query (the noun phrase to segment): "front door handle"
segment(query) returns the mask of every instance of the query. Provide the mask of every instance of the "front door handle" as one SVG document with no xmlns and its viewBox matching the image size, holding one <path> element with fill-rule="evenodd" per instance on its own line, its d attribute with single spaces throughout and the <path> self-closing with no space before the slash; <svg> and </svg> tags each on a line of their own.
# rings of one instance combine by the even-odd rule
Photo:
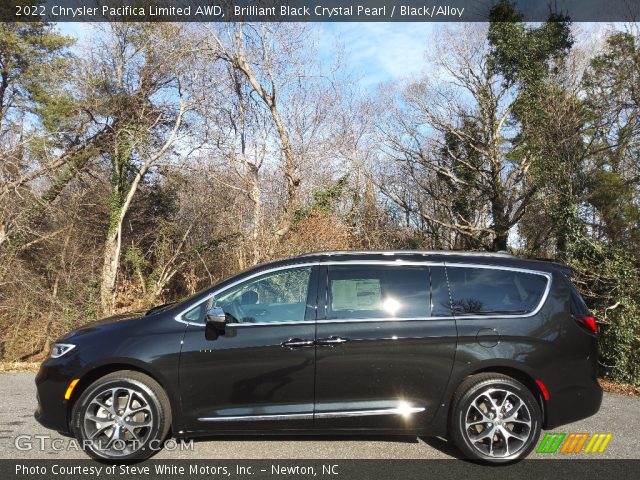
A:
<svg viewBox="0 0 640 480">
<path fill-rule="evenodd" d="M 312 340 L 305 340 L 298 338 L 292 338 L 284 342 L 280 345 L 283 347 L 286 347 L 291 349 L 312 346 L 316 343 Z"/>
<path fill-rule="evenodd" d="M 349 341 L 350 340 L 340 337 L 336 336 L 332 336 L 327 338 L 321 339 L 316 340 L 316 345 L 325 346 L 330 346 L 339 345 Z"/>
</svg>

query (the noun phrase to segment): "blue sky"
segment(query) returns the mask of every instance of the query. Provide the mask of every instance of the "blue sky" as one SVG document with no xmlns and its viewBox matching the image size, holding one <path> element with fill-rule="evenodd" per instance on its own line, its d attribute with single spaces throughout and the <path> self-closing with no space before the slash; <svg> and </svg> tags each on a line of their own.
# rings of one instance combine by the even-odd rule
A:
<svg viewBox="0 0 640 480">
<path fill-rule="evenodd" d="M 346 65 L 350 71 L 354 73 L 362 87 L 369 89 L 381 83 L 392 81 L 420 73 L 425 69 L 425 51 L 428 46 L 429 39 L 437 25 L 433 23 L 392 23 L 370 22 L 368 23 L 330 23 L 320 24 L 321 34 L 320 44 L 328 56 L 333 55 L 336 41 L 343 45 Z"/>
<path fill-rule="evenodd" d="M 442 25 L 434 22 L 414 23 L 384 22 L 352 23 L 332 22 L 314 24 L 318 29 L 318 41 L 320 49 L 321 61 L 326 64 L 332 63 L 338 52 L 342 52 L 342 61 L 347 72 L 353 75 L 364 90 L 373 92 L 379 84 L 396 81 L 406 77 L 415 78 L 426 71 L 428 67 L 425 57 L 425 51 L 433 44 L 435 31 Z M 576 23 L 576 47 L 613 28 L 623 30 L 624 24 L 602 24 Z M 91 38 L 93 26 L 88 23 L 61 22 L 57 27 L 65 34 L 76 37 L 81 41 Z"/>
<path fill-rule="evenodd" d="M 424 54 L 429 42 L 429 37 L 438 25 L 433 23 L 393 23 L 371 22 L 369 23 L 319 23 L 319 44 L 324 60 L 331 60 L 339 49 L 338 45 L 342 45 L 344 63 L 347 68 L 356 78 L 365 90 L 373 89 L 380 83 L 390 82 L 422 72 L 425 67 Z M 82 40 L 91 36 L 91 24 L 83 23 L 58 23 L 58 27 L 63 33 Z"/>
</svg>

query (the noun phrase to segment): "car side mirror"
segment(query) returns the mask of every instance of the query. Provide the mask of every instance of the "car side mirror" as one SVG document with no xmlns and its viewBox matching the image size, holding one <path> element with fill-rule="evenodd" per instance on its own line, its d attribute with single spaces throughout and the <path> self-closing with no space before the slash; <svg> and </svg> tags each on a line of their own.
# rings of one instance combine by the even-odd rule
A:
<svg viewBox="0 0 640 480">
<path fill-rule="evenodd" d="M 208 310 L 206 316 L 206 323 L 208 327 L 211 327 L 220 332 L 224 331 L 227 323 L 227 317 L 225 312 L 220 308 L 213 308 Z"/>
</svg>

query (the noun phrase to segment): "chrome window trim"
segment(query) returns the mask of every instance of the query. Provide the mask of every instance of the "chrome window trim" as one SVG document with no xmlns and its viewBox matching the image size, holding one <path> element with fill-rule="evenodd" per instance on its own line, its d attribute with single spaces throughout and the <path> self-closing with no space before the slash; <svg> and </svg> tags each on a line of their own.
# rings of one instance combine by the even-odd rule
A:
<svg viewBox="0 0 640 480">
<path fill-rule="evenodd" d="M 471 319 L 484 318 L 526 318 L 536 315 L 543 307 L 550 292 L 553 277 L 551 273 L 537 270 L 509 266 L 471 263 L 449 263 L 445 261 L 406 261 L 402 259 L 390 260 L 328 260 L 319 261 L 297 264 L 289 264 L 280 266 L 254 273 L 213 292 L 199 302 L 184 309 L 174 316 L 174 320 L 185 324 L 204 328 L 205 324 L 183 320 L 183 315 L 197 306 L 208 301 L 213 297 L 239 284 L 259 276 L 287 269 L 329 265 L 375 265 L 398 266 L 442 266 L 446 268 L 480 268 L 510 271 L 539 275 L 547 278 L 547 284 L 540 301 L 532 312 L 524 314 L 478 315 L 459 315 L 413 318 L 400 318 L 390 317 L 386 318 L 344 319 L 324 319 L 313 321 L 309 320 L 303 321 L 242 323 L 230 323 L 229 326 L 242 328 L 256 326 L 290 325 L 320 323 L 367 323 L 385 321 L 403 322 L 405 321 Z"/>
<path fill-rule="evenodd" d="M 406 318 L 398 317 L 367 318 L 339 319 L 327 319 L 317 320 L 317 323 L 360 323 L 383 322 L 404 322 L 425 321 L 449 318 L 454 318 L 452 317 L 430 317 L 410 317 Z"/>
<path fill-rule="evenodd" d="M 298 256 L 300 258 L 319 256 L 324 256 L 328 257 L 335 256 L 371 255 L 394 256 L 407 256 L 411 255 L 416 256 L 446 256 L 475 257 L 481 257 L 514 258 L 518 258 L 507 252 L 474 252 L 449 250 L 445 251 L 441 250 L 335 250 L 333 251 L 328 251 L 312 252 Z"/>
<path fill-rule="evenodd" d="M 242 328 L 254 326 L 266 326 L 289 325 L 313 325 L 315 321 L 309 320 L 303 320 L 299 321 L 294 321 L 272 322 L 263 322 L 241 323 L 227 323 L 227 327 Z"/>
<path fill-rule="evenodd" d="M 361 323 L 384 322 L 405 322 L 424 321 L 446 319 L 453 320 L 453 315 L 448 317 L 424 317 L 402 318 L 395 317 L 351 319 L 323 319 L 315 321 L 318 324 L 345 323 Z M 273 322 L 238 323 L 230 323 L 226 326 L 237 328 L 260 326 L 289 325 L 309 325 L 315 323 L 309 320 L 307 321 Z"/>
<path fill-rule="evenodd" d="M 319 261 L 319 265 L 374 265 L 397 266 L 444 266 L 446 262 L 442 261 L 423 260 L 425 261 L 415 260 L 411 260 L 397 259 L 395 260 L 325 260 Z"/>
<path fill-rule="evenodd" d="M 305 413 L 281 414 L 253 415 L 231 416 L 209 417 L 201 417 L 197 419 L 200 421 L 214 422 L 237 421 L 251 421 L 308 419 L 321 418 L 337 418 L 367 416 L 390 415 L 408 415 L 425 411 L 424 407 L 395 407 L 393 408 L 345 411 L 336 411 Z"/>
</svg>

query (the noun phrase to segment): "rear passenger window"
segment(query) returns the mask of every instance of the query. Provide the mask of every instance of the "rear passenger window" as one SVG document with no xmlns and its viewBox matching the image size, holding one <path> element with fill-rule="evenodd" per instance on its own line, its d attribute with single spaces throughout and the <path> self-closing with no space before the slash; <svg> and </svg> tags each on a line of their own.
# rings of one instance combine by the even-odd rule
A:
<svg viewBox="0 0 640 480">
<path fill-rule="evenodd" d="M 547 278 L 541 275 L 516 271 L 487 268 L 473 268 L 448 266 L 447 271 L 452 299 L 452 307 L 455 314 L 460 315 L 525 314 L 534 311 L 540 302 L 546 288 Z"/>
<path fill-rule="evenodd" d="M 429 273 L 427 267 L 364 266 L 329 266 L 327 319 L 409 318 L 421 318 L 429 316 Z"/>
</svg>

